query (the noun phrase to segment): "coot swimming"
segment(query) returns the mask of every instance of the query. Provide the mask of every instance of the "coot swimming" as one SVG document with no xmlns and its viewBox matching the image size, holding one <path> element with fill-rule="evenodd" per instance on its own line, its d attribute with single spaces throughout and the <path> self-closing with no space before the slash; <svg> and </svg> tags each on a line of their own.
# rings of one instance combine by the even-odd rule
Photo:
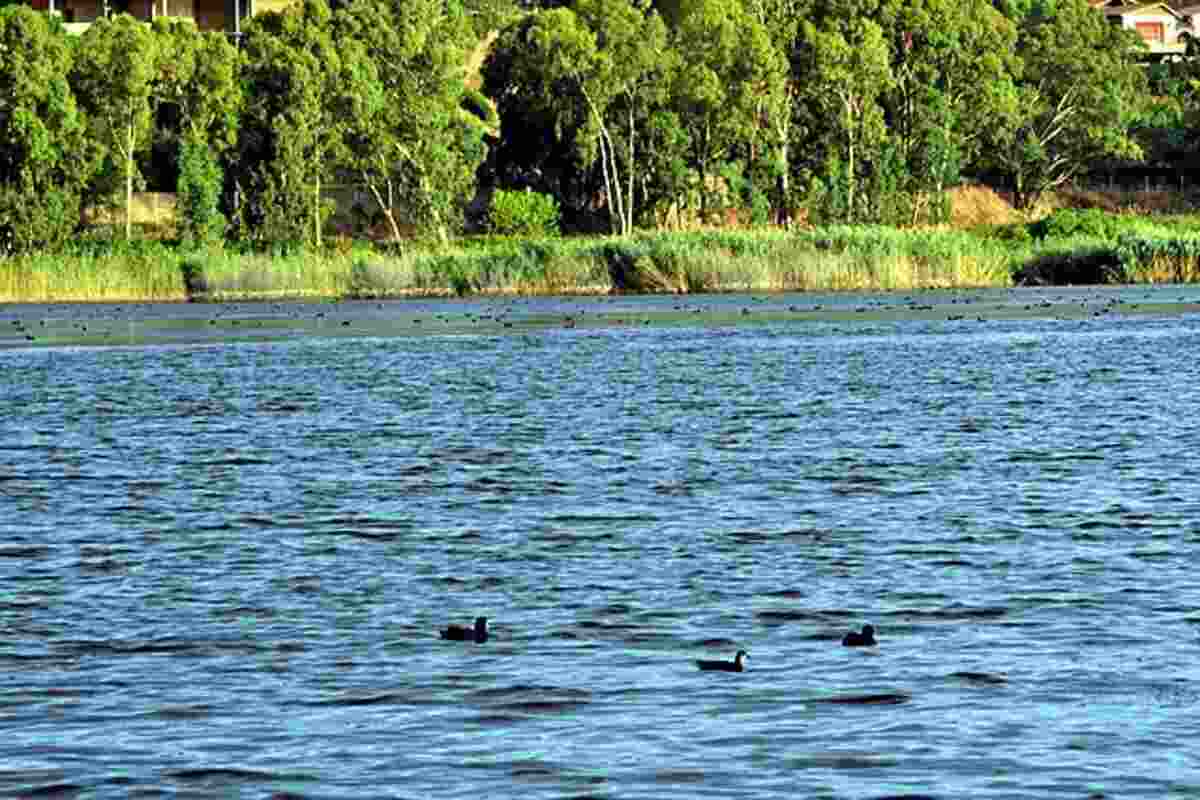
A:
<svg viewBox="0 0 1200 800">
<path fill-rule="evenodd" d="M 703 671 L 715 671 L 744 672 L 743 658 L 748 658 L 748 653 L 740 649 L 736 654 L 734 661 L 712 660 L 696 660 L 697 667 Z"/>
<path fill-rule="evenodd" d="M 487 617 L 477 617 L 472 628 L 452 624 L 440 633 L 441 639 L 456 641 L 472 641 L 476 643 L 483 643 L 488 640 Z"/>
<path fill-rule="evenodd" d="M 863 626 L 861 633 L 853 631 L 846 634 L 842 641 L 842 645 L 851 647 L 860 646 L 872 646 L 877 644 L 874 634 L 874 629 L 872 625 L 867 624 Z"/>
</svg>

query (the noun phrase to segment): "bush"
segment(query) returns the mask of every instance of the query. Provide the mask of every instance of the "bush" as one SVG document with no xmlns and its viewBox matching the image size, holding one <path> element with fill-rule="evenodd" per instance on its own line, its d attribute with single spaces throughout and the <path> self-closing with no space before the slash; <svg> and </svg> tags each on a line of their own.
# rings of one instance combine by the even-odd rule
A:
<svg viewBox="0 0 1200 800">
<path fill-rule="evenodd" d="M 195 247 L 215 244 L 223 239 L 227 222 L 220 210 L 220 198 L 223 182 L 222 169 L 205 142 L 188 139 L 181 144 L 180 159 L 180 173 L 178 181 L 179 223 L 181 238 L 187 245 Z"/>
<path fill-rule="evenodd" d="M 1098 209 L 1061 209 L 1030 225 L 1029 230 L 1032 236 L 1039 239 L 1080 236 L 1101 239 L 1114 239 L 1121 227 L 1120 218 Z"/>
<path fill-rule="evenodd" d="M 972 235 L 985 240 L 993 240 L 1005 242 L 1029 243 L 1033 237 L 1030 231 L 1031 226 L 1021 223 L 981 223 L 971 226 L 968 230 Z"/>
<path fill-rule="evenodd" d="M 489 214 L 489 230 L 494 234 L 536 237 L 555 237 L 559 231 L 560 210 L 557 200 L 551 196 L 530 191 L 512 191 L 498 190 L 493 194 Z"/>
</svg>

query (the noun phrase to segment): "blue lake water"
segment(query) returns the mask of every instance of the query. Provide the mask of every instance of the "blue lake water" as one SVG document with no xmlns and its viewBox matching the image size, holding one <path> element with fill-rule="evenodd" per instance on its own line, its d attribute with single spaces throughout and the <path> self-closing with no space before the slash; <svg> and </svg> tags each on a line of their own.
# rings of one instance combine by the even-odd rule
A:
<svg viewBox="0 0 1200 800">
<path fill-rule="evenodd" d="M 840 296 L 845 317 L 790 319 L 785 312 L 813 298 L 661 298 L 509 300 L 480 331 L 442 321 L 502 306 L 454 301 L 344 305 L 312 324 L 236 340 L 195 306 L 127 309 L 0 308 L 0 325 L 35 331 L 88 321 L 129 336 L 129 344 L 100 347 L 9 340 L 0 361 L 0 797 L 560 798 L 835 797 L 1132 798 L 1200 795 L 1200 561 L 1200 314 L 1133 310 L 1137 303 L 1185 301 L 1191 290 L 1173 288 L 976 296 L 991 310 L 980 320 L 958 295 L 930 295 L 934 312 L 854 317 L 888 299 Z M 439 641 L 438 629 L 489 616 L 493 638 L 483 645 Z M 313 306 L 240 307 L 244 322 L 316 318 Z M 731 657 L 749 651 L 746 673 L 699 672 L 694 659 Z M 868 621 L 878 629 L 878 647 L 843 648 L 840 636 Z M 523 324 L 593 314 L 606 324 Z M 345 336 L 338 314 L 376 326 Z"/>
</svg>

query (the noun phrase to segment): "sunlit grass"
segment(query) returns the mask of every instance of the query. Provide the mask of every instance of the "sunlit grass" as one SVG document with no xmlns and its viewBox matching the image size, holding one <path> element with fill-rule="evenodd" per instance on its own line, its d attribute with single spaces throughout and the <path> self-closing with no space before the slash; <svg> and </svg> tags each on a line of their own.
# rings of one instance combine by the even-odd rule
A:
<svg viewBox="0 0 1200 800">
<path fill-rule="evenodd" d="M 1127 234 L 1118 239 L 1116 250 L 1121 262 L 1126 281 L 1142 283 L 1187 283 L 1200 281 L 1200 235 L 1192 229 L 1176 233 L 1151 232 Z"/>
<path fill-rule="evenodd" d="M 952 230 L 905 230 L 866 226 L 831 226 L 794 232 L 777 229 L 648 233 L 627 237 L 585 237 L 539 240 L 469 239 L 446 245 L 380 249 L 356 243 L 321 251 L 295 250 L 267 253 L 220 249 L 187 253 L 159 243 L 109 247 L 83 242 L 70 254 L 0 258 L 0 302 L 210 300 L 463 295 L 824 291 L 888 291 L 1009 286 L 1018 280 L 1047 283 L 1200 281 L 1200 235 L 1181 229 L 1128 230 L 1115 240 L 1093 237 L 1035 239 Z"/>
<path fill-rule="evenodd" d="M 81 254 L 63 255 L 40 254 L 0 259 L 0 302 L 91 302 L 178 301 L 187 299 L 187 293 L 177 259 L 165 259 L 159 256 L 118 254 L 100 255 Z"/>
</svg>

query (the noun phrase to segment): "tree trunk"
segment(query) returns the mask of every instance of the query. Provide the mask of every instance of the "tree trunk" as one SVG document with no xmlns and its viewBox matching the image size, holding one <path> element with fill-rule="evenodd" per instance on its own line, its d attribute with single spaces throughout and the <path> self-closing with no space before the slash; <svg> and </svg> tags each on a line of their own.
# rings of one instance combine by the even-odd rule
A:
<svg viewBox="0 0 1200 800">
<path fill-rule="evenodd" d="M 319 211 L 320 205 L 321 179 L 319 175 L 316 177 L 313 202 L 313 221 L 314 243 L 316 247 L 320 247 L 321 243 L 321 236 L 320 215 Z"/>
<path fill-rule="evenodd" d="M 778 180 L 778 189 L 779 197 L 778 201 L 780 212 L 780 220 L 786 224 L 791 224 L 790 193 L 790 155 L 788 142 L 785 138 L 780 145 L 780 162 L 782 166 L 781 173 Z"/>
<path fill-rule="evenodd" d="M 628 172 L 628 192 L 625 207 L 625 219 L 623 223 L 623 234 L 627 236 L 632 233 L 633 225 L 633 217 L 635 158 L 635 118 L 633 102 L 630 97 L 628 162 L 627 166 Z"/>
<path fill-rule="evenodd" d="M 844 100 L 846 109 L 847 119 L 847 173 L 846 177 L 847 185 L 847 213 L 848 221 L 853 222 L 855 218 L 856 187 L 855 166 L 855 125 L 852 100 L 848 97 Z"/>
<path fill-rule="evenodd" d="M 135 135 L 132 121 L 128 123 L 126 140 L 127 144 L 125 154 L 126 160 L 125 222 L 125 241 L 130 241 L 132 237 L 132 208 L 133 186 L 134 152 Z"/>
<path fill-rule="evenodd" d="M 779 144 L 780 173 L 777 182 L 777 188 L 778 196 L 776 202 L 777 215 L 776 219 L 777 223 L 790 224 L 791 220 L 790 195 L 790 133 L 792 108 L 791 93 L 790 88 L 785 90 L 783 107 L 777 118 L 776 128 Z"/>
<path fill-rule="evenodd" d="M 371 182 L 366 172 L 364 170 L 361 174 L 364 182 L 368 187 L 372 193 L 381 211 L 384 215 L 390 227 L 393 241 L 400 241 L 401 235 L 394 214 L 391 203 L 383 198 L 375 183 Z M 391 195 L 391 184 L 389 180 L 388 185 L 389 199 Z"/>
<path fill-rule="evenodd" d="M 603 118 L 588 92 L 583 86 L 583 80 L 576 75 L 577 83 L 591 114 L 597 122 L 599 129 L 599 136 L 600 158 L 606 196 L 606 205 L 610 226 L 610 232 L 615 232 L 619 226 L 614 225 L 614 219 L 621 220 L 616 207 L 620 207 L 622 190 L 620 178 L 616 173 L 615 159 L 611 154 L 612 142 Z"/>
</svg>

